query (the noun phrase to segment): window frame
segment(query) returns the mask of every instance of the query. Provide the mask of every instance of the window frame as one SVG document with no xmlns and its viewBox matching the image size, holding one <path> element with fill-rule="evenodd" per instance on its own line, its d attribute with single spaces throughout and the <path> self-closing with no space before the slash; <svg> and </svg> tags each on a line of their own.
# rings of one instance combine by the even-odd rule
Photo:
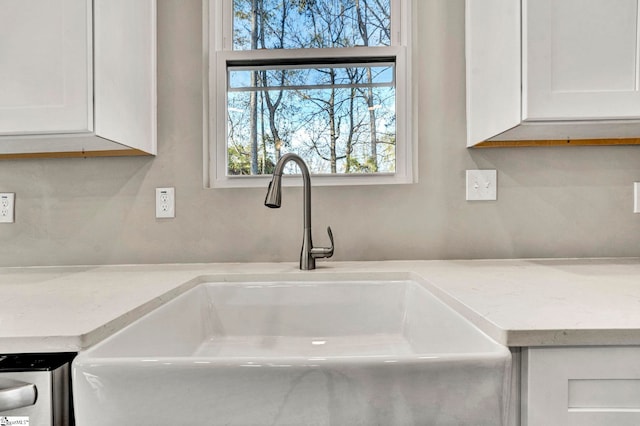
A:
<svg viewBox="0 0 640 426">
<path fill-rule="evenodd" d="M 396 171 L 392 173 L 348 174 L 312 174 L 314 186 L 374 185 L 379 184 L 407 184 L 417 182 L 417 154 L 413 117 L 415 109 L 412 94 L 412 66 L 411 55 L 412 15 L 411 11 L 413 0 L 391 0 L 391 27 L 392 35 L 391 46 L 359 47 L 349 48 L 249 50 L 233 50 L 233 18 L 232 14 L 233 0 L 203 0 L 203 83 L 204 87 L 203 112 L 203 149 L 204 187 L 216 188 L 267 187 L 271 175 L 253 175 L 227 176 L 227 63 L 286 59 L 291 57 L 314 59 L 332 59 L 349 58 L 395 57 L 396 103 Z M 290 179 L 285 176 L 284 185 L 301 185 L 301 179 Z"/>
</svg>

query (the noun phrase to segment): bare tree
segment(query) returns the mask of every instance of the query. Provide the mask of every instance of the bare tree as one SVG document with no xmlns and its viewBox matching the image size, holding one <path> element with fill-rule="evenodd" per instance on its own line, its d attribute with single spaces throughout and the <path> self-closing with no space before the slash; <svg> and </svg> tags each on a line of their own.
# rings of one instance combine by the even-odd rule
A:
<svg viewBox="0 0 640 426">
<path fill-rule="evenodd" d="M 230 138 L 229 146 L 243 145 L 233 151 L 234 157 L 250 151 L 250 173 L 268 173 L 269 165 L 278 160 L 284 149 L 310 154 L 308 159 L 318 171 L 336 173 L 353 173 L 370 172 L 394 170 L 395 121 L 394 89 L 381 88 L 377 83 L 380 73 L 386 72 L 382 66 L 349 66 L 348 62 L 313 66 L 307 64 L 297 67 L 294 58 L 292 62 L 283 67 L 274 62 L 263 62 L 260 67 L 247 66 L 246 71 L 238 71 L 236 90 L 228 95 L 229 102 Z M 335 48 L 388 44 L 389 34 L 388 14 L 389 0 L 234 0 L 237 9 L 234 27 L 234 46 L 238 43 L 240 49 Z M 233 161 L 242 167 L 247 162 Z"/>
<path fill-rule="evenodd" d="M 251 174 L 258 174 L 258 137 L 257 133 L 258 118 L 257 97 L 257 93 L 255 90 L 250 92 L 250 102 L 249 106 L 250 112 L 250 127 L 251 165 Z M 251 0 L 251 49 L 254 50 L 258 48 L 258 29 L 260 16 L 260 12 L 262 9 L 262 0 Z M 258 75 L 257 71 L 253 70 L 251 72 L 251 87 L 256 88 L 258 85 Z"/>
<path fill-rule="evenodd" d="M 275 162 L 279 160 L 283 143 L 276 121 L 277 111 L 283 99 L 283 91 L 281 88 L 272 100 L 271 90 L 265 90 L 263 93 L 269 115 L 269 127 L 273 140 L 275 155 Z M 281 0 L 280 7 L 281 12 L 280 16 L 278 29 L 271 32 L 276 34 L 277 45 L 272 48 L 284 49 L 284 41 L 286 34 L 286 24 L 288 13 L 289 4 L 290 2 L 286 0 Z M 260 29 L 260 43 L 262 48 L 268 48 L 265 36 L 265 28 L 267 25 L 264 19 Z M 286 70 L 279 70 L 279 84 L 282 88 L 285 84 Z M 261 71 L 261 79 L 263 87 L 268 87 L 267 70 Z"/>
</svg>

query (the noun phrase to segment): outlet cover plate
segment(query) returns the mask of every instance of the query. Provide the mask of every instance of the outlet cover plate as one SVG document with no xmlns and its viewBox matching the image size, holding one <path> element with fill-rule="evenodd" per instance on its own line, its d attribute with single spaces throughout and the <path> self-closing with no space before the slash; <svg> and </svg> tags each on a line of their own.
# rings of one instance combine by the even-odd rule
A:
<svg viewBox="0 0 640 426">
<path fill-rule="evenodd" d="M 640 182 L 634 182 L 634 213 L 640 213 Z"/>
<path fill-rule="evenodd" d="M 466 201 L 493 201 L 497 200 L 497 170 L 466 170 Z"/>
<path fill-rule="evenodd" d="M 175 188 L 156 188 L 156 218 L 175 218 Z"/>
<path fill-rule="evenodd" d="M 0 223 L 14 223 L 15 199 L 15 193 L 0 193 Z"/>
</svg>

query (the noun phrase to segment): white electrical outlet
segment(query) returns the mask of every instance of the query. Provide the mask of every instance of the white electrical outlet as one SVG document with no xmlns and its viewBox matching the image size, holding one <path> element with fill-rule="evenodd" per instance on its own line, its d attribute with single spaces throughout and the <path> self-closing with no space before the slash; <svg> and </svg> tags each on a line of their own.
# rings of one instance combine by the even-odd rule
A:
<svg viewBox="0 0 640 426">
<path fill-rule="evenodd" d="M 156 218 L 175 218 L 175 188 L 156 188 Z"/>
<path fill-rule="evenodd" d="M 15 193 L 0 193 L 0 223 L 14 223 L 15 197 Z"/>
<path fill-rule="evenodd" d="M 497 200 L 497 170 L 466 170 L 466 201 L 490 201 Z"/>
<path fill-rule="evenodd" d="M 640 182 L 634 182 L 634 213 L 640 213 Z"/>
</svg>

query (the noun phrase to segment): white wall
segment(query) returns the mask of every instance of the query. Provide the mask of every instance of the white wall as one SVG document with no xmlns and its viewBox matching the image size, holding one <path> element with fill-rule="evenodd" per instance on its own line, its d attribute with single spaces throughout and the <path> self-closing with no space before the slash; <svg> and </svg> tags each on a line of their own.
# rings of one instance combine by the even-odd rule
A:
<svg viewBox="0 0 640 426">
<path fill-rule="evenodd" d="M 419 27 L 416 48 L 416 82 L 419 92 L 419 183 L 415 185 L 313 189 L 315 243 L 327 244 L 324 228 L 331 224 L 336 238 L 336 260 L 640 256 L 640 216 L 632 213 L 632 182 L 640 179 L 640 147 L 535 148 L 468 150 L 465 146 L 464 31 L 464 0 L 418 0 Z M 159 154 L 157 158 L 116 158 L 0 161 L 0 192 L 17 192 L 16 224 L 0 224 L 0 266 L 130 263 L 284 261 L 298 262 L 302 231 L 301 194 L 297 189 L 286 189 L 281 210 L 263 208 L 265 189 L 202 189 L 201 0 L 158 0 L 159 36 Z M 492 168 L 498 169 L 498 202 L 466 203 L 464 185 L 465 169 Z M 176 186 L 177 219 L 164 222 L 154 219 L 154 187 Z"/>
</svg>

